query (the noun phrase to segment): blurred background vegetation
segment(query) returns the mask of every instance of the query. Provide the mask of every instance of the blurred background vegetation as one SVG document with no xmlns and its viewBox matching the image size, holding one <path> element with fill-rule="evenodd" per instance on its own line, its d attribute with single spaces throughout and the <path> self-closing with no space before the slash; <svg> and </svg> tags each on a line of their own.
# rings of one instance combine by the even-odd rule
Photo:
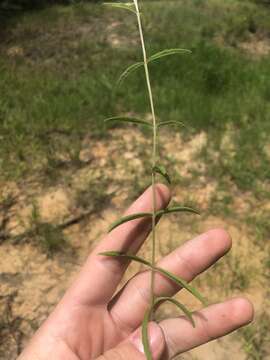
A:
<svg viewBox="0 0 270 360">
<path fill-rule="evenodd" d="M 95 243 L 97 234 L 93 234 L 85 221 L 90 216 L 92 227 L 104 232 L 110 218 L 104 211 L 111 206 L 114 213 L 121 210 L 149 184 L 149 166 L 148 149 L 151 145 L 147 131 L 104 125 L 104 118 L 120 114 L 129 114 L 148 119 L 149 111 L 143 72 L 133 73 L 119 89 L 115 85 L 118 77 L 125 68 L 140 59 L 140 47 L 135 23 L 132 15 L 104 7 L 97 1 L 0 0 L 0 253 L 22 257 L 14 271 L 2 264 L 0 270 L 0 279 L 8 283 L 0 298 L 0 307 L 3 299 L 3 314 L 10 314 L 0 320 L 0 358 L 7 359 L 7 347 L 16 348 L 9 358 L 13 359 L 22 346 L 21 338 L 29 336 L 49 311 L 42 292 L 37 297 L 41 311 L 31 323 L 32 329 L 27 331 L 23 318 L 27 318 L 27 312 L 11 312 L 16 296 L 25 304 L 28 295 L 20 290 L 18 277 L 31 262 L 36 272 L 47 276 L 49 270 L 43 265 L 65 268 L 65 274 L 58 283 L 50 287 L 55 290 L 61 282 L 64 292 L 65 280 L 69 275 L 68 264 L 77 255 L 81 263 L 90 248 L 83 243 L 86 237 L 91 245 Z M 192 54 L 167 58 L 150 66 L 158 119 L 184 122 L 186 127 L 164 132 L 161 137 L 161 151 L 165 163 L 175 179 L 172 191 L 181 202 L 202 208 L 202 216 L 198 223 L 184 218 L 180 225 L 173 219 L 164 233 L 164 254 L 179 244 L 178 233 L 182 241 L 202 230 L 220 223 L 231 231 L 235 240 L 233 253 L 198 285 L 205 291 L 216 298 L 245 292 L 255 301 L 259 316 L 254 325 L 240 332 L 241 349 L 233 355 L 233 341 L 229 345 L 232 359 L 269 359 L 269 303 L 270 255 L 270 143 L 270 0 L 178 0 L 154 1 L 142 1 L 142 9 L 148 52 L 153 53 L 167 48 L 184 47 L 192 50 Z M 51 217 L 59 207 L 60 219 Z M 45 203 L 52 194 L 59 200 Z M 73 250 L 71 255 L 65 252 L 70 246 Z M 53 298 L 53 305 L 59 297 L 58 293 Z M 198 358 L 211 358 L 208 354 Z M 105 217 L 105 225 L 99 220 Z M 52 273 L 49 282 L 54 282 Z"/>
<path fill-rule="evenodd" d="M 144 92 L 140 91 L 143 73 L 133 77 L 121 90 L 111 93 L 118 75 L 123 67 L 138 59 L 138 45 L 135 40 L 135 28 L 129 15 L 111 13 L 97 5 L 79 2 L 67 7 L 51 6 L 38 11 L 33 10 L 38 2 L 24 1 L 11 1 L 7 3 L 33 9 L 8 18 L 7 26 L 2 29 L 1 39 L 0 82 L 2 93 L 0 111 L 0 131 L 6 138 L 1 144 L 1 175 L 20 176 L 27 170 L 40 168 L 40 155 L 51 160 L 53 141 L 49 136 L 45 140 L 43 134 L 55 131 L 66 131 L 78 138 L 89 129 L 99 135 L 104 134 L 103 118 L 117 111 L 131 111 L 144 114 L 147 108 Z M 227 2 L 194 0 L 189 3 L 182 1 L 170 2 L 162 12 L 163 2 L 146 2 L 145 21 L 149 39 L 149 51 L 154 52 L 162 48 L 182 46 L 194 51 L 191 57 L 174 58 L 153 66 L 151 70 L 154 81 L 154 90 L 158 99 L 158 112 L 161 118 L 183 121 L 192 126 L 191 134 L 203 130 L 214 132 L 210 146 L 218 149 L 220 154 L 217 171 L 222 175 L 226 172 L 240 188 L 263 190 L 262 181 L 270 178 L 270 174 L 265 147 L 269 125 L 269 57 L 263 55 L 268 50 L 269 22 L 269 7 L 262 2 L 231 0 Z M 231 128 L 233 133 L 232 140 L 236 150 L 230 158 L 221 148 L 221 138 L 224 130 Z M 107 34 L 111 20 L 122 22 L 114 31 L 115 35 Z M 110 36 L 119 38 L 119 50 L 115 50 L 109 40 Z M 83 35 L 78 28 L 89 26 L 89 33 Z M 129 40 L 134 46 L 124 46 Z"/>
<path fill-rule="evenodd" d="M 73 4 L 76 2 L 82 2 L 79 0 L 1 0 L 0 5 L 1 9 L 6 10 L 11 10 L 9 11 L 16 10 L 32 10 L 46 6 L 48 6 L 56 4 Z M 88 2 L 94 2 L 99 0 L 88 0 Z"/>
</svg>

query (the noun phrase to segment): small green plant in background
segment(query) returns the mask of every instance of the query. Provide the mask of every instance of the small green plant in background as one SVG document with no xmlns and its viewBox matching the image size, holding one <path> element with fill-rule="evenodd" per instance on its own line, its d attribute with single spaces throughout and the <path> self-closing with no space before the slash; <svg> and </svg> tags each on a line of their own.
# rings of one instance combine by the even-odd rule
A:
<svg viewBox="0 0 270 360">
<path fill-rule="evenodd" d="M 269 330 L 270 318 L 268 312 L 263 312 L 258 319 L 257 325 L 254 327 L 246 327 L 239 332 L 243 335 L 244 341 L 244 349 L 247 355 L 247 360 L 256 360 L 267 359 L 269 345 L 270 339 L 270 334 Z"/>
<path fill-rule="evenodd" d="M 30 230 L 26 233 L 27 237 L 31 239 L 42 246 L 46 252 L 50 255 L 57 251 L 62 250 L 65 244 L 67 245 L 66 239 L 62 230 L 59 226 L 47 222 L 43 222 L 40 217 L 38 206 L 34 202 L 31 217 Z"/>
<path fill-rule="evenodd" d="M 152 359 L 147 330 L 149 321 L 154 320 L 155 316 L 155 309 L 162 303 L 169 301 L 178 307 L 188 318 L 195 327 L 195 323 L 192 314 L 181 302 L 169 297 L 156 297 L 154 293 L 155 273 L 159 273 L 166 277 L 181 287 L 184 288 L 203 303 L 206 303 L 203 297 L 197 290 L 191 286 L 184 280 L 177 276 L 161 268 L 156 266 L 156 245 L 157 241 L 156 226 L 157 220 L 164 215 L 177 212 L 186 212 L 198 214 L 193 208 L 177 205 L 161 210 L 157 210 L 156 192 L 155 189 L 157 176 L 161 176 L 168 184 L 171 184 L 171 179 L 159 156 L 158 147 L 158 136 L 162 127 L 171 125 L 184 126 L 180 122 L 168 120 L 164 121 L 159 121 L 156 116 L 150 76 L 149 71 L 149 65 L 153 62 L 165 57 L 177 54 L 189 54 L 189 50 L 178 48 L 162 50 L 148 57 L 146 49 L 139 5 L 138 0 L 133 0 L 133 3 L 106 3 L 104 4 L 112 7 L 126 10 L 133 13 L 136 17 L 142 52 L 142 61 L 133 64 L 124 71 L 119 78 L 117 86 L 119 85 L 132 73 L 142 68 L 144 69 L 146 83 L 151 113 L 151 122 L 134 117 L 122 116 L 114 116 L 104 120 L 109 123 L 116 122 L 128 123 L 146 127 L 151 129 L 152 133 L 151 179 L 152 189 L 152 212 L 137 213 L 121 218 L 111 225 L 109 232 L 117 227 L 127 222 L 135 219 L 148 217 L 152 219 L 151 261 L 146 260 L 133 254 L 115 251 L 113 250 L 101 253 L 100 255 L 117 257 L 141 263 L 151 269 L 151 281 L 150 285 L 151 291 L 151 299 L 142 324 L 142 338 L 145 354 L 148 360 Z"/>
</svg>

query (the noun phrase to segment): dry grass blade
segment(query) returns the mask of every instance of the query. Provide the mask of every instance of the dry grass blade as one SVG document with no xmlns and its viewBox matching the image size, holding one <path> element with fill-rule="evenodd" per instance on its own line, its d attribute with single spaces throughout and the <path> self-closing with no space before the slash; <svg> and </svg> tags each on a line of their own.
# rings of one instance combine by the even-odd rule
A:
<svg viewBox="0 0 270 360">
<path fill-rule="evenodd" d="M 120 257 L 140 263 L 145 265 L 151 269 L 163 275 L 167 278 L 169 279 L 179 286 L 179 287 L 184 288 L 200 301 L 202 303 L 206 306 L 207 303 L 203 296 L 194 288 L 188 284 L 185 280 L 181 278 L 162 268 L 156 266 L 152 266 L 152 264 L 146 260 L 142 258 L 132 254 L 120 252 L 118 251 L 106 251 L 108 252 L 103 252 L 98 255 L 117 257 Z"/>
<path fill-rule="evenodd" d="M 137 118 L 121 116 L 114 116 L 116 117 L 111 117 L 104 120 L 104 122 L 108 123 L 113 122 L 120 122 L 136 124 L 141 125 L 147 126 L 152 128 L 152 124 L 147 122 L 147 121 L 142 120 Z"/>
<path fill-rule="evenodd" d="M 117 82 L 117 85 L 121 85 L 121 84 L 128 76 L 139 68 L 144 66 L 144 63 L 142 62 L 138 62 L 136 63 L 135 63 L 129 66 L 120 76 Z"/>
</svg>

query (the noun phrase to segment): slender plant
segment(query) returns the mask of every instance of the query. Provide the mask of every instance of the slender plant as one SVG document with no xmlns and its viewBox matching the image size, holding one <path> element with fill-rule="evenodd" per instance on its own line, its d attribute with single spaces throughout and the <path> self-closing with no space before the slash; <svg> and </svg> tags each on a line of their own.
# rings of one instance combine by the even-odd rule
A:
<svg viewBox="0 0 270 360">
<path fill-rule="evenodd" d="M 156 297 L 154 293 L 155 278 L 155 274 L 159 273 L 172 281 L 182 288 L 184 288 L 204 304 L 205 300 L 200 293 L 183 279 L 156 265 L 156 245 L 157 241 L 156 226 L 157 220 L 163 215 L 178 212 L 188 212 L 198 214 L 197 210 L 187 207 L 178 205 L 161 210 L 157 210 L 156 187 L 156 179 L 157 175 L 161 175 L 164 180 L 169 184 L 171 184 L 170 176 L 164 166 L 162 165 L 158 156 L 158 132 L 163 126 L 174 125 L 185 125 L 177 121 L 165 121 L 161 122 L 157 121 L 149 71 L 149 66 L 152 62 L 160 59 L 164 57 L 177 54 L 190 53 L 187 49 L 176 48 L 172 49 L 166 49 L 152 55 L 148 56 L 146 49 L 140 9 L 138 0 L 133 0 L 132 3 L 123 2 L 105 3 L 103 4 L 116 8 L 127 10 L 133 13 L 136 17 L 142 52 L 142 61 L 133 64 L 126 69 L 120 76 L 117 83 L 119 85 L 132 73 L 140 68 L 144 68 L 145 77 L 151 113 L 152 122 L 133 117 L 121 116 L 116 116 L 106 119 L 105 122 L 122 122 L 145 126 L 152 129 L 152 157 L 151 161 L 152 165 L 151 172 L 152 194 L 152 212 L 136 213 L 124 217 L 116 221 L 110 226 L 109 231 L 127 222 L 135 219 L 148 217 L 152 219 L 152 234 L 151 261 L 146 260 L 133 254 L 116 251 L 107 251 L 100 254 L 104 256 L 111 256 L 125 259 L 141 263 L 151 270 L 151 278 L 150 282 L 151 296 L 148 309 L 145 313 L 142 325 L 142 339 L 145 353 L 147 360 L 152 360 L 152 356 L 149 344 L 148 333 L 148 322 L 154 319 L 156 308 L 161 304 L 167 301 L 172 303 L 178 307 L 188 318 L 195 327 L 195 323 L 192 314 L 185 306 L 178 301 L 170 297 Z"/>
</svg>

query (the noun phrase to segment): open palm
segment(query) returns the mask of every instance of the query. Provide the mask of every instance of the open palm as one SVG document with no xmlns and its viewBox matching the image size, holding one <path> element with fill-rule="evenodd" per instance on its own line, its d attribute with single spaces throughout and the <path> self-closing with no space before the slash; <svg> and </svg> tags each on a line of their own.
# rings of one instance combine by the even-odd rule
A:
<svg viewBox="0 0 270 360">
<path fill-rule="evenodd" d="M 90 255 L 74 283 L 51 315 L 37 332 L 26 349 L 20 356 L 19 360 L 43 360 L 48 359 L 52 360 L 127 359 L 136 360 L 145 359 L 140 339 L 140 325 L 149 303 L 150 295 L 150 276 L 149 271 L 140 272 L 128 282 L 125 287 L 115 294 L 117 288 L 128 265 L 126 260 L 101 256 L 99 252 L 112 250 L 137 252 L 151 230 L 151 219 L 138 219 L 122 225 L 111 231 Z M 159 324 L 151 323 L 149 327 L 149 336 L 154 358 L 165 360 L 199 345 L 224 335 L 250 322 L 253 316 L 253 309 L 249 301 L 243 298 L 237 298 L 221 303 L 212 305 L 194 314 L 196 325 L 194 329 L 185 316 L 161 321 Z M 189 281 L 213 264 L 231 248 L 231 239 L 223 229 L 215 229 L 201 235 L 186 243 L 161 260 L 158 265 Z M 156 274 L 155 289 L 156 296 L 171 296 L 180 290 L 177 286 L 161 275 Z M 127 214 L 138 212 L 151 211 L 151 189 L 148 189 L 129 209 Z M 163 184 L 156 187 L 158 208 L 166 207 L 170 199 L 169 191 Z"/>
</svg>

